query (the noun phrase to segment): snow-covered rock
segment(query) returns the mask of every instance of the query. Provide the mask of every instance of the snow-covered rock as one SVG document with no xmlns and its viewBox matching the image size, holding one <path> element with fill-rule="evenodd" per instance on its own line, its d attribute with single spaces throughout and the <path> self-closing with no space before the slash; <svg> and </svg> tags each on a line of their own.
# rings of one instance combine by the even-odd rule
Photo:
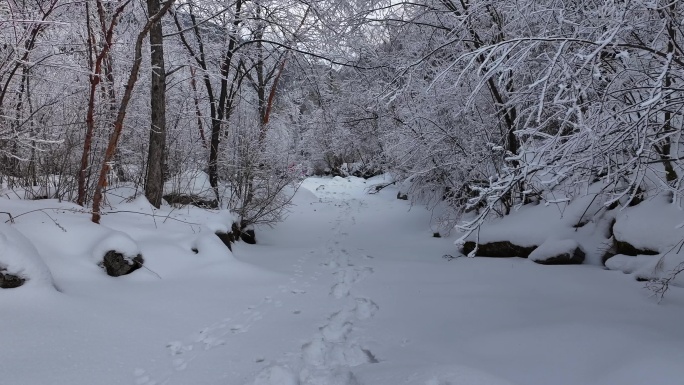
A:
<svg viewBox="0 0 684 385">
<path fill-rule="evenodd" d="M 523 205 L 502 218 L 493 218 L 482 224 L 481 228 L 464 239 L 464 250 L 469 242 L 479 242 L 477 255 L 493 256 L 495 252 L 482 249 L 489 244 L 499 249 L 509 244 L 515 246 L 515 253 L 510 250 L 497 256 L 514 256 L 527 257 L 533 249 L 549 240 L 571 239 L 577 242 L 585 254 L 585 263 L 599 265 L 603 264 L 603 257 L 611 236 L 611 225 L 616 212 L 605 209 L 600 198 L 601 185 L 590 186 L 586 194 L 572 199 L 562 196 L 560 192 L 548 195 L 544 203 Z M 517 250 L 521 248 L 532 248 L 529 252 L 525 250 Z"/>
<path fill-rule="evenodd" d="M 96 244 L 92 252 L 92 255 L 99 265 L 104 268 L 109 276 L 116 277 L 129 274 L 143 266 L 144 260 L 141 254 L 138 246 L 132 238 L 126 234 L 121 232 L 112 232 L 106 236 Z"/>
<path fill-rule="evenodd" d="M 571 264 L 581 264 L 584 260 L 585 254 L 577 241 L 569 239 L 563 240 L 548 240 L 537 248 L 529 255 L 528 259 L 540 264 L 550 265 Z"/>
</svg>

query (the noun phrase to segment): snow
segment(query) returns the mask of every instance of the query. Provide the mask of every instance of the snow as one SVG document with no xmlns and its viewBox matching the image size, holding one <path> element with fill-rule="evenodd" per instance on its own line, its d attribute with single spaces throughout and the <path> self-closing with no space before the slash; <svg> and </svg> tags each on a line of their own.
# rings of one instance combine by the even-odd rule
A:
<svg viewBox="0 0 684 385">
<path fill-rule="evenodd" d="M 458 254 L 452 244 L 459 234 L 434 239 L 429 224 L 435 213 L 396 198 L 397 188 L 392 185 L 375 194 L 365 193 L 371 186 L 390 181 L 383 176 L 365 180 L 357 178 L 308 178 L 301 183 L 286 221 L 272 228 L 257 227 L 258 245 L 234 244 L 232 253 L 213 233 L 219 226 L 228 226 L 234 218 L 229 212 L 191 207 L 158 209 L 120 189 L 109 195 L 107 213 L 98 227 L 79 207 L 66 202 L 0 199 L 0 211 L 11 212 L 16 221 L 0 231 L 7 246 L 24 238 L 35 244 L 32 255 L 45 261 L 60 291 L 15 289 L 0 290 L 0 339 L 6 349 L 0 349 L 1 383 L 76 385 L 164 384 L 311 385 L 672 385 L 684 379 L 684 328 L 684 289 L 673 286 L 661 302 L 631 276 L 592 265 L 546 267 L 524 259 L 455 258 L 449 261 L 442 256 Z M 535 222 L 556 207 L 540 205 L 520 209 L 521 220 L 529 215 L 529 229 L 497 228 L 484 237 L 506 236 L 506 231 L 528 237 L 545 250 L 586 244 L 590 228 L 605 239 L 601 224 L 587 224 L 571 236 L 578 211 L 569 203 L 563 224 L 557 218 L 547 226 L 560 229 L 558 236 Z M 144 254 L 146 267 L 124 277 L 110 278 L 92 260 L 92 252 L 108 247 Z M 609 260 L 609 266 L 628 263 L 632 257 L 617 256 Z M 36 258 L 25 257 L 14 265 L 27 265 Z"/>
<path fill-rule="evenodd" d="M 209 181 L 209 177 L 207 173 L 197 170 L 193 171 L 185 171 L 178 175 L 172 178 L 164 184 L 164 193 L 172 193 L 192 195 L 205 199 L 215 199 L 215 195 Z"/>
</svg>

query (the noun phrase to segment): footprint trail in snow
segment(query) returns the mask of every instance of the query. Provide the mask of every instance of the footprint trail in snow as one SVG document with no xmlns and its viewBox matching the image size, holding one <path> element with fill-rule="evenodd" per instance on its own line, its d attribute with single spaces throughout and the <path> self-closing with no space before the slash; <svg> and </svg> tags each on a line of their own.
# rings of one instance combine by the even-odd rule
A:
<svg viewBox="0 0 684 385">
<path fill-rule="evenodd" d="M 343 229 L 354 224 L 353 205 L 360 209 L 359 201 L 342 201 L 338 206 L 343 208 L 333 223 L 332 237 L 328 242 L 325 250 L 330 259 L 321 264 L 332 270 L 333 282 L 330 288 L 330 299 L 344 301 L 341 309 L 331 314 L 310 340 L 302 346 L 298 359 L 267 367 L 258 374 L 251 385 L 361 385 L 352 369 L 360 365 L 378 363 L 378 358 L 363 343 L 362 338 L 355 333 L 357 322 L 368 322 L 380 308 L 372 299 L 355 295 L 353 289 L 355 284 L 373 274 L 373 268 L 366 266 L 358 266 L 352 263 L 353 256 L 343 247 L 344 239 L 348 234 Z M 368 259 L 361 254 L 358 259 Z"/>
</svg>

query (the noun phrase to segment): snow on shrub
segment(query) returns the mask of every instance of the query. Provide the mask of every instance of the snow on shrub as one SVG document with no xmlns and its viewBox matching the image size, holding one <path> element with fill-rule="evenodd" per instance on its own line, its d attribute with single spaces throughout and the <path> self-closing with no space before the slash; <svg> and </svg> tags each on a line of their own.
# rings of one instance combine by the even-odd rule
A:
<svg viewBox="0 0 684 385">
<path fill-rule="evenodd" d="M 10 274 L 24 280 L 23 287 L 47 287 L 54 288 L 53 278 L 49 269 L 40 256 L 34 245 L 20 232 L 9 225 L 4 223 L 0 223 L 0 273 L 6 274 Z"/>
</svg>

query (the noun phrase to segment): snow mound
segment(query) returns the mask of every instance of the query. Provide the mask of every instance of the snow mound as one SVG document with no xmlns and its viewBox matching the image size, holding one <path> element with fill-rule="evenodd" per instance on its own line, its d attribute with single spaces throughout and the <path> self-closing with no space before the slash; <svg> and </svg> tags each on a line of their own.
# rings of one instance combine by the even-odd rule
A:
<svg viewBox="0 0 684 385">
<path fill-rule="evenodd" d="M 196 238 L 195 238 L 191 245 L 191 249 L 197 250 L 197 255 L 201 257 L 211 257 L 214 259 L 227 256 L 233 257 L 232 253 L 224 243 L 213 233 L 202 233 Z"/>
<path fill-rule="evenodd" d="M 618 254 L 612 257 L 606 261 L 605 266 L 610 270 L 614 270 L 621 271 L 626 274 L 630 274 L 636 271 L 641 269 L 651 261 L 655 259 L 660 259 L 656 256 L 630 256 Z"/>
<path fill-rule="evenodd" d="M 40 256 L 34 245 L 20 232 L 9 225 L 4 223 L 0 223 L 0 270 L 4 270 L 8 273 L 22 278 L 26 280 L 22 287 L 47 287 L 54 288 L 53 278 L 49 269 Z"/>
<path fill-rule="evenodd" d="M 680 225 L 684 224 L 684 212 L 676 205 L 669 202 L 669 197 L 659 196 L 643 202 L 635 206 L 624 209 L 616 218 L 616 222 L 613 229 L 616 239 L 628 242 L 638 249 L 645 249 L 657 251 L 662 253 L 666 252 L 684 238 L 684 228 Z"/>
<path fill-rule="evenodd" d="M 113 250 L 121 254 L 126 258 L 128 262 L 133 263 L 133 258 L 140 254 L 140 250 L 136 242 L 128 235 L 122 232 L 116 231 L 112 231 L 95 244 L 91 252 L 91 255 L 95 262 L 100 263 L 104 255 L 109 251 Z"/>
</svg>

